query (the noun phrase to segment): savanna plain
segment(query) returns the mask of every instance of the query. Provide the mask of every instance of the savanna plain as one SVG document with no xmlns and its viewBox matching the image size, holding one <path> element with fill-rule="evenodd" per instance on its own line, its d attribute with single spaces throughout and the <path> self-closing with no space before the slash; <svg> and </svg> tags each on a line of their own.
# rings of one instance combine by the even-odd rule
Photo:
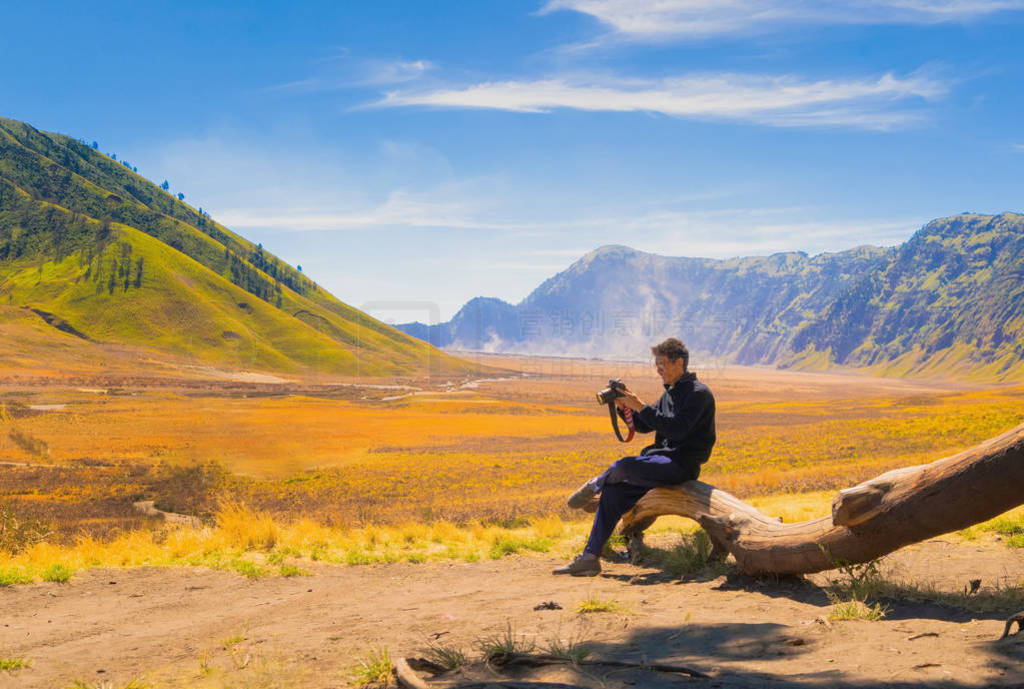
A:
<svg viewBox="0 0 1024 689">
<path fill-rule="evenodd" d="M 910 547 L 879 561 L 796 579 L 749 579 L 709 557 L 708 541 L 692 521 L 664 516 L 653 525 L 642 564 L 620 561 L 613 543 L 602 576 L 585 580 L 551 577 L 550 569 L 581 549 L 590 516 L 564 507 L 567 493 L 621 455 L 639 452 L 644 436 L 621 446 L 593 394 L 619 376 L 649 402 L 662 391 L 652 366 L 633 363 L 468 354 L 478 372 L 463 378 L 342 379 L 227 372 L 173 360 L 94 368 L 69 360 L 53 371 L 25 360 L 0 375 L 0 687 L 318 687 L 387 685 L 393 658 L 421 656 L 450 671 L 432 680 L 440 686 L 479 686 L 509 680 L 578 686 L 1018 686 L 1024 683 L 1024 641 L 1015 635 L 998 641 L 1008 615 L 1024 608 L 1024 510 Z M 718 445 L 701 478 L 788 522 L 826 515 L 834 492 L 894 468 L 928 462 L 963 450 L 1024 422 L 1024 387 L 701 365 L 694 367 L 718 398 Z M 557 665 L 500 664 L 511 652 L 563 660 Z M 656 664 L 686 666 L 704 677 L 650 669 Z"/>
</svg>

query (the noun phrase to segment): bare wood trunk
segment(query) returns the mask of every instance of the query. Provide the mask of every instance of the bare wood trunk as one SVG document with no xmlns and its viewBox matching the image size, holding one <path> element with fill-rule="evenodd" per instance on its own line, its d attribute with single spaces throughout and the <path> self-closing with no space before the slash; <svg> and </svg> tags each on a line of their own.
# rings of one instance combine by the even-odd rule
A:
<svg viewBox="0 0 1024 689">
<path fill-rule="evenodd" d="M 762 513 L 728 493 L 700 481 L 650 490 L 622 520 L 622 531 L 628 535 L 640 534 L 658 515 L 673 514 L 694 519 L 706 530 L 715 546 L 734 555 L 742 574 L 799 574 L 831 569 L 838 559 L 853 563 L 870 561 L 906 545 L 985 521 L 1024 502 L 1024 424 L 959 454 L 924 465 L 890 471 L 852 488 L 841 490 L 833 501 L 832 516 L 787 525 Z"/>
</svg>

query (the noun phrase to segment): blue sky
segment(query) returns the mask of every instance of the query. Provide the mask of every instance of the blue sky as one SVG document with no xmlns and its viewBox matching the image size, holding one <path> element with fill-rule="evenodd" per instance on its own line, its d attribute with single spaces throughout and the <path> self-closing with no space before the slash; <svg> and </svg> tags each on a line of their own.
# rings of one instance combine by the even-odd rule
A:
<svg viewBox="0 0 1024 689">
<path fill-rule="evenodd" d="M 962 212 L 1024 211 L 1024 58 L 1020 49 L 1024 0 L 870 0 L 860 3 L 723 0 L 565 0 L 461 2 L 377 2 L 4 3 L 0 44 L 7 68 L 0 77 L 0 114 L 101 144 L 157 183 L 166 180 L 191 203 L 295 265 L 349 304 L 373 307 L 384 321 L 427 317 L 413 302 L 434 302 L 445 319 L 472 296 L 495 296 L 517 303 L 542 281 L 597 246 L 616 242 L 664 255 L 724 257 L 800 249 L 809 253 L 900 243 L 931 218 Z"/>
</svg>

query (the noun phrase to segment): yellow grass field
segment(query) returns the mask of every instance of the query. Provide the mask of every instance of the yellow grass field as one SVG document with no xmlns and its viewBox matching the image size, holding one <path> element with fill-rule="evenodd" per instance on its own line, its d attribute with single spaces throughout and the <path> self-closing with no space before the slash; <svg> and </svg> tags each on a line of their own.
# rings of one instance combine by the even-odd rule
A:
<svg viewBox="0 0 1024 689">
<path fill-rule="evenodd" d="M 618 444 L 592 394 L 619 375 L 646 400 L 655 400 L 661 387 L 651 367 L 610 362 L 480 356 L 479 364 L 508 372 L 474 380 L 378 381 L 340 384 L 300 381 L 269 384 L 91 388 L 21 384 L 0 395 L 0 460 L 41 466 L 11 466 L 3 471 L 3 503 L 22 516 L 51 523 L 51 530 L 69 539 L 82 532 L 102 538 L 140 525 L 144 520 L 130 506 L 134 500 L 153 499 L 162 508 L 210 517 L 225 498 L 287 520 L 301 518 L 342 527 L 421 522 L 488 520 L 505 525 L 532 518 L 569 515 L 563 504 L 565 493 L 621 455 L 640 451 L 643 435 L 627 445 Z M 697 371 L 717 396 L 719 443 L 701 478 L 743 497 L 836 490 L 895 467 L 930 461 L 963 449 L 1024 422 L 1024 387 L 980 387 L 859 376 L 720 367 Z"/>
</svg>

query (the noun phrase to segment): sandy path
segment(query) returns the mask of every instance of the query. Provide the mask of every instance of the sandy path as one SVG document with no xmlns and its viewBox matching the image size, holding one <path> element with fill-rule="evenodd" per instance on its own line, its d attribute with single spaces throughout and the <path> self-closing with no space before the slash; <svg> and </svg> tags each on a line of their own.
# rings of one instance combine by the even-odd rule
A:
<svg viewBox="0 0 1024 689">
<path fill-rule="evenodd" d="M 352 665 L 377 643 L 400 655 L 414 655 L 430 634 L 441 634 L 440 641 L 470 649 L 478 638 L 512 629 L 540 643 L 572 635 L 587 639 L 598 656 L 685 664 L 713 675 L 713 680 L 689 680 L 698 686 L 883 686 L 916 683 L 969 687 L 1024 685 L 1024 638 L 997 642 L 1006 614 L 973 614 L 927 605 L 895 602 L 886 621 L 833 622 L 830 628 L 814 620 L 830 610 L 820 589 L 806 584 L 717 580 L 680 583 L 655 570 L 614 563 L 595 579 L 558 578 L 548 574 L 555 561 L 538 556 L 484 562 L 409 564 L 351 567 L 313 566 L 314 576 L 250 581 L 230 573 L 182 568 L 86 571 L 67 584 L 38 584 L 0 589 L 0 658 L 30 658 L 33 667 L 0 675 L 0 687 L 67 687 L 73 679 L 122 685 L 136 677 L 185 683 L 203 675 L 201 660 L 213 677 L 254 686 L 342 687 Z M 950 544 L 937 540 L 906 550 L 891 561 L 904 572 L 953 586 L 978 575 L 987 583 L 1024 575 L 1024 553 L 995 544 Z M 644 679 L 623 671 L 611 674 L 561 669 L 547 672 L 546 678 L 585 686 L 678 685 L 679 677 Z M 569 610 L 587 596 L 620 602 L 626 611 L 580 616 Z M 564 611 L 533 611 L 534 605 L 551 599 L 564 606 Z"/>
</svg>

